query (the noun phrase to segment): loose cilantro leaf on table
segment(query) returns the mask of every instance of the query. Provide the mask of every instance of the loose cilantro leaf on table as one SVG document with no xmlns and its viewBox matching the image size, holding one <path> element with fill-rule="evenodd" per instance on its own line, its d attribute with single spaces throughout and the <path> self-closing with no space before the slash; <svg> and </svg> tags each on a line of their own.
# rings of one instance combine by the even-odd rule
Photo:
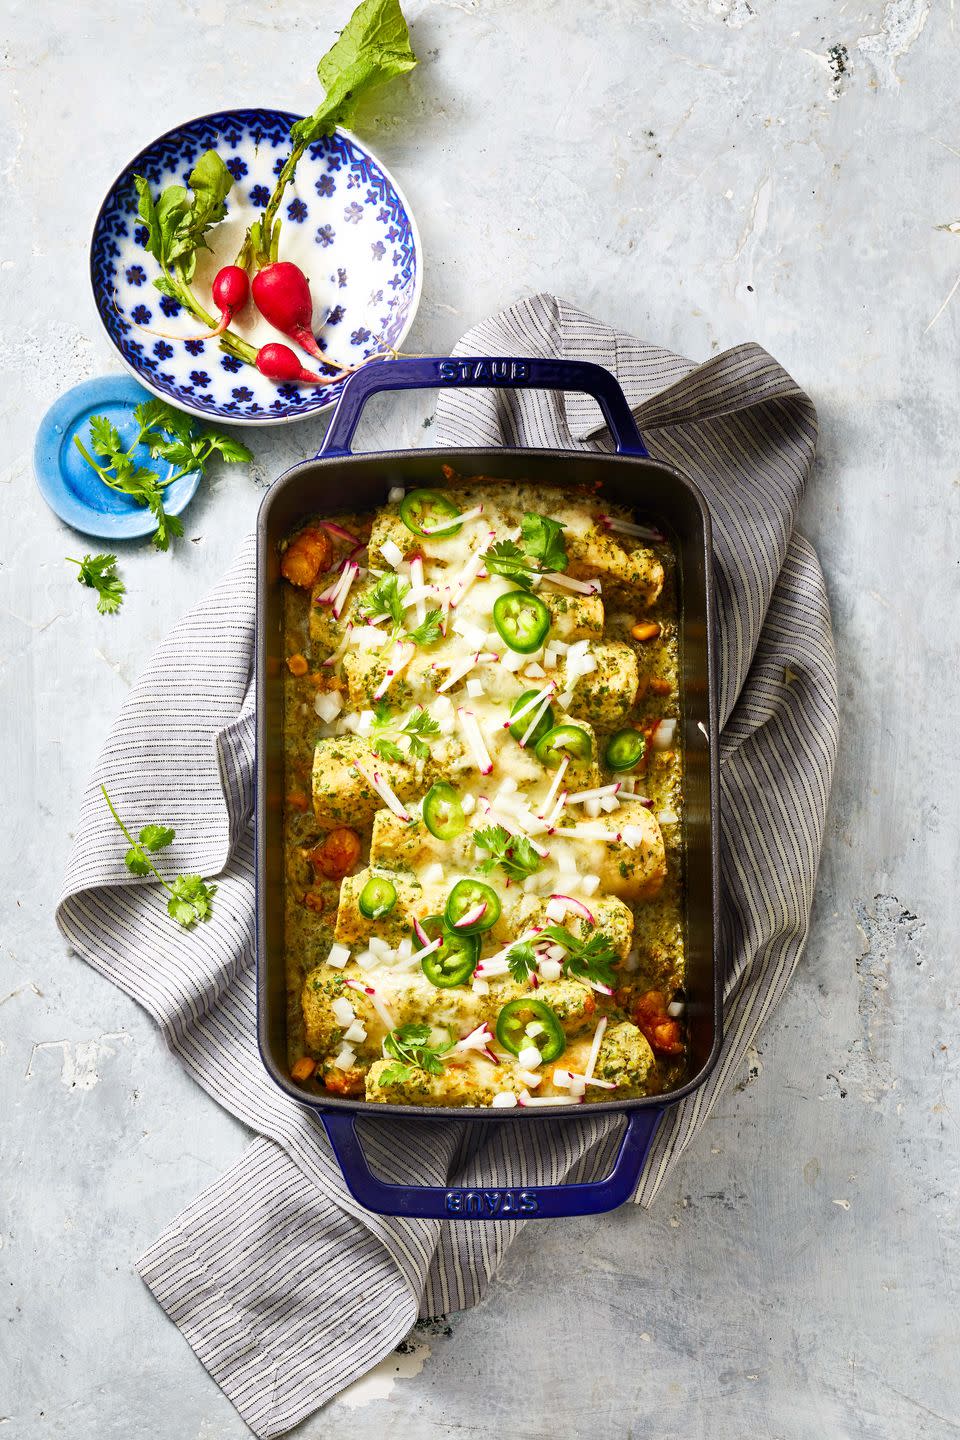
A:
<svg viewBox="0 0 960 1440">
<path fill-rule="evenodd" d="M 614 944 L 610 937 L 599 931 L 592 932 L 587 939 L 578 939 L 567 929 L 559 925 L 549 925 L 543 933 L 556 943 L 563 946 L 567 952 L 563 962 L 565 969 L 575 977 L 611 986 L 617 984 L 613 968 L 619 957 Z"/>
<path fill-rule="evenodd" d="M 411 1077 L 414 1069 L 418 1068 L 432 1074 L 438 1075 L 443 1073 L 442 1056 L 452 1050 L 454 1041 L 450 1040 L 445 1044 L 436 1045 L 431 1043 L 431 1027 L 426 1023 L 415 1022 L 402 1025 L 388 1032 L 384 1040 L 384 1051 L 395 1061 L 380 1074 L 378 1084 L 382 1086 L 405 1081 Z"/>
<path fill-rule="evenodd" d="M 490 853 L 488 857 L 476 865 L 479 873 L 486 873 L 498 865 L 513 879 L 524 879 L 540 870 L 542 861 L 526 836 L 510 834 L 502 825 L 497 824 L 477 831 L 474 838 L 476 846 Z"/>
<path fill-rule="evenodd" d="M 217 455 L 229 462 L 250 460 L 252 455 L 245 445 L 222 431 L 200 426 L 188 416 L 156 398 L 138 405 L 133 412 L 139 430 L 131 446 L 124 447 L 119 431 L 105 416 L 94 415 L 89 422 L 89 451 L 77 434 L 74 438 L 77 449 L 106 485 L 129 496 L 155 516 L 157 528 L 152 538 L 157 549 L 167 550 L 171 536 L 183 535 L 183 522 L 166 512 L 163 496 L 167 488 L 186 474 L 198 472 L 202 475 L 211 459 Z M 153 458 L 164 461 L 170 468 L 166 475 L 134 461 L 133 454 L 141 444 L 145 445 Z"/>
<path fill-rule="evenodd" d="M 78 582 L 96 590 L 98 594 L 97 610 L 102 614 L 114 614 L 120 609 L 126 587 L 116 571 L 116 555 L 102 553 L 95 555 L 85 555 L 81 561 L 67 556 L 68 562 L 79 566 Z"/>
<path fill-rule="evenodd" d="M 212 900 L 218 886 L 209 884 L 198 876 L 177 876 L 171 885 L 160 873 L 151 857 L 171 844 L 176 836 L 173 828 L 152 824 L 142 827 L 136 840 L 120 818 L 105 787 L 101 784 L 101 790 L 111 814 L 130 846 L 124 857 L 124 863 L 133 874 L 141 877 L 152 873 L 168 892 L 167 910 L 171 917 L 184 928 L 190 928 L 198 921 L 207 921 L 212 913 Z"/>
</svg>

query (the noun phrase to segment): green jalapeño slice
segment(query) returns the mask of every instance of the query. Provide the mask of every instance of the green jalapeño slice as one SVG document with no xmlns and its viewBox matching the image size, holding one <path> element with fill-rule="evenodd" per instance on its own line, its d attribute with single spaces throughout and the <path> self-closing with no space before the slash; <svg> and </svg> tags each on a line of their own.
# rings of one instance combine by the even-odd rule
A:
<svg viewBox="0 0 960 1440">
<path fill-rule="evenodd" d="M 438 938 L 442 940 L 440 947 L 421 960 L 421 967 L 427 979 L 437 988 L 449 988 L 467 983 L 473 974 L 480 952 L 480 940 L 478 935 L 449 932 L 442 916 L 432 915 L 422 921 L 420 925 L 431 941 Z"/>
<path fill-rule="evenodd" d="M 455 788 L 447 781 L 438 781 L 431 786 L 424 798 L 422 808 L 423 820 L 431 834 L 442 841 L 451 841 L 460 835 L 466 827 L 466 817 L 458 794 Z"/>
<path fill-rule="evenodd" d="M 566 1038 L 560 1022 L 554 1010 L 544 1002 L 536 999 L 520 998 L 507 1003 L 501 1010 L 496 1023 L 496 1037 L 505 1049 L 517 1056 L 527 1046 L 534 1045 L 540 1050 L 542 1063 L 548 1063 L 557 1059 L 566 1048 Z"/>
<path fill-rule="evenodd" d="M 459 521 L 460 510 L 446 496 L 433 490 L 417 489 L 404 496 L 400 506 L 400 518 L 411 532 L 421 538 L 445 538 L 455 535 L 461 528 Z"/>
<path fill-rule="evenodd" d="M 372 877 L 365 884 L 360 894 L 358 903 L 361 913 L 368 919 L 375 920 L 385 917 L 394 907 L 397 900 L 397 892 L 393 883 L 382 877 Z"/>
<path fill-rule="evenodd" d="M 532 733 L 527 742 L 528 746 L 535 748 L 538 743 L 553 725 L 554 715 L 552 708 L 548 705 L 538 720 Z M 532 706 L 522 717 L 510 726 L 510 735 L 519 742 L 522 740 L 532 721 L 536 706 Z M 541 696 L 542 692 L 531 689 L 523 693 L 514 704 L 511 710 L 511 716 L 535 699 Z"/>
<path fill-rule="evenodd" d="M 605 764 L 611 771 L 624 772 L 633 770 L 643 757 L 646 749 L 645 738 L 640 732 L 630 728 L 625 728 L 613 735 L 608 743 L 605 754 Z"/>
<path fill-rule="evenodd" d="M 542 600 L 530 593 L 519 589 L 499 596 L 493 606 L 493 619 L 496 630 L 508 647 L 519 653 L 527 654 L 538 650 L 548 635 L 551 622 L 550 612 Z"/>
<path fill-rule="evenodd" d="M 497 893 L 483 882 L 465 879 L 456 883 L 448 896 L 444 917 L 447 927 L 458 934 L 477 935 L 494 926 L 501 915 L 501 904 Z"/>
<path fill-rule="evenodd" d="M 561 724 L 550 729 L 540 740 L 536 747 L 536 757 L 548 768 L 556 768 L 564 757 L 572 759 L 589 759 L 592 751 L 592 741 L 589 732 L 577 725 Z"/>
</svg>

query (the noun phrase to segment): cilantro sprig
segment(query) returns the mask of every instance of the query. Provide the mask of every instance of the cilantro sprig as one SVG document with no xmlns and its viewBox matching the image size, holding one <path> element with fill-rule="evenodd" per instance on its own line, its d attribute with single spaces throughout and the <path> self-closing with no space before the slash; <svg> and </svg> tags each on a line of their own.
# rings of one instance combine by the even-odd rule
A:
<svg viewBox="0 0 960 1440">
<path fill-rule="evenodd" d="M 431 1044 L 431 1026 L 421 1022 L 411 1022 L 395 1028 L 387 1033 L 383 1043 L 384 1052 L 393 1059 L 394 1063 L 384 1069 L 378 1079 L 378 1085 L 384 1086 L 405 1081 L 411 1077 L 415 1068 L 437 1075 L 444 1073 L 441 1057 L 453 1049 L 453 1039 L 444 1044 Z"/>
<path fill-rule="evenodd" d="M 170 884 L 159 871 L 151 857 L 170 845 L 176 836 L 173 828 L 152 824 L 143 827 L 135 839 L 119 816 L 105 787 L 101 784 L 101 790 L 111 815 L 130 845 L 123 861 L 132 874 L 142 877 L 152 873 L 169 893 L 167 907 L 169 915 L 183 927 L 190 929 L 196 922 L 208 920 L 212 913 L 212 901 L 218 886 L 206 883 L 200 876 L 177 876 Z"/>
<path fill-rule="evenodd" d="M 592 931 L 586 939 L 579 939 L 563 926 L 554 924 L 547 927 L 543 934 L 566 949 L 563 964 L 568 973 L 575 977 L 611 986 L 615 986 L 616 980 L 613 968 L 619 957 L 612 939 L 601 931 Z"/>
<path fill-rule="evenodd" d="M 109 488 L 128 495 L 142 506 L 148 508 L 156 520 L 157 528 L 152 538 L 157 549 L 167 550 L 171 537 L 183 535 L 183 525 L 179 518 L 168 513 L 164 505 L 165 491 L 183 476 L 196 472 L 203 473 L 215 455 L 230 463 L 250 460 L 252 456 L 248 448 L 229 434 L 207 427 L 200 427 L 189 416 L 158 399 L 152 399 L 135 407 L 134 414 L 138 429 L 132 444 L 124 446 L 118 428 L 104 415 L 93 415 L 89 423 L 89 450 L 77 434 L 74 438 L 76 449 Z M 142 443 L 154 459 L 165 463 L 171 468 L 164 476 L 151 467 L 137 463 L 133 456 Z"/>
<path fill-rule="evenodd" d="M 533 946 L 530 942 L 521 941 L 514 944 L 508 952 L 505 958 L 512 978 L 518 983 L 525 983 L 536 968 L 537 964 L 536 953 Z"/>
<path fill-rule="evenodd" d="M 441 609 L 433 608 L 426 612 L 424 620 L 414 628 L 407 630 L 405 599 L 411 588 L 410 584 L 395 572 L 391 571 L 380 576 L 376 582 L 360 599 L 358 607 L 360 614 L 367 617 L 387 614 L 393 622 L 391 639 L 404 639 L 423 646 L 435 644 L 441 636 Z"/>
<path fill-rule="evenodd" d="M 101 553 L 94 555 L 86 554 L 81 561 L 67 556 L 67 562 L 79 566 L 78 582 L 98 592 L 97 611 L 102 614 L 113 614 L 120 610 L 126 588 L 117 571 L 117 556 Z"/>
<path fill-rule="evenodd" d="M 399 738 L 405 736 L 408 740 L 407 753 L 419 759 L 428 759 L 431 749 L 426 742 L 440 733 L 439 723 L 421 707 L 411 710 L 401 724 L 386 701 L 377 701 L 374 707 L 374 726 L 370 749 L 383 760 L 403 761 L 406 757 L 404 751 L 398 743 Z"/>
<path fill-rule="evenodd" d="M 488 852 L 488 856 L 477 864 L 477 871 L 484 874 L 499 865 L 508 876 L 517 880 L 524 879 L 540 870 L 542 865 L 541 858 L 525 836 L 510 834 L 502 825 L 496 824 L 477 831 L 474 837 L 476 846 Z"/>
<path fill-rule="evenodd" d="M 523 518 L 521 526 L 522 548 L 513 541 L 499 541 L 488 550 L 485 559 L 486 569 L 510 580 L 522 589 L 531 590 L 535 576 L 548 573 L 566 571 L 568 561 L 562 524 L 548 517 L 528 511 Z"/>
</svg>

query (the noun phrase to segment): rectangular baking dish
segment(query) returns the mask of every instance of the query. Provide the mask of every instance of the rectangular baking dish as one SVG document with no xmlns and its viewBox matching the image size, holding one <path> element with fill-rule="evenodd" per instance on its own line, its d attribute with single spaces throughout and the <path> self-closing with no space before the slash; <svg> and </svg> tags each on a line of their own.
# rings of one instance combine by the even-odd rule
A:
<svg viewBox="0 0 960 1440">
<path fill-rule="evenodd" d="M 352 1193 L 363 1206 L 379 1213 L 462 1219 L 564 1216 L 607 1211 L 629 1199 L 665 1109 L 703 1084 L 716 1061 L 721 1039 L 721 975 L 717 952 L 718 802 L 711 527 L 707 506 L 697 487 L 677 470 L 650 459 L 620 387 L 608 370 L 583 362 L 524 358 L 404 359 L 370 364 L 347 381 L 319 454 L 294 466 L 274 483 L 261 504 L 258 520 L 256 679 L 257 705 L 256 834 L 258 1037 L 264 1065 L 286 1095 L 318 1112 Z M 462 474 L 567 487 L 600 482 L 602 494 L 662 526 L 677 549 L 681 627 L 681 727 L 684 756 L 683 844 L 685 860 L 686 1006 L 689 1079 L 669 1094 L 590 1104 L 590 1113 L 623 1113 L 627 1124 L 611 1174 L 599 1182 L 494 1189 L 398 1185 L 383 1180 L 369 1168 L 356 1127 L 358 1115 L 388 1118 L 401 1130 L 407 1119 L 529 1125 L 546 1118 L 579 1123 L 566 1107 L 510 1110 L 410 1107 L 310 1094 L 288 1074 L 284 942 L 282 801 L 284 793 L 282 724 L 283 614 L 278 542 L 308 516 L 376 508 L 394 485 L 435 486 L 443 463 Z M 353 455 L 349 448 L 363 405 L 377 391 L 449 386 L 544 389 L 587 392 L 598 402 L 616 447 L 616 454 L 539 449 L 450 448 Z"/>
</svg>

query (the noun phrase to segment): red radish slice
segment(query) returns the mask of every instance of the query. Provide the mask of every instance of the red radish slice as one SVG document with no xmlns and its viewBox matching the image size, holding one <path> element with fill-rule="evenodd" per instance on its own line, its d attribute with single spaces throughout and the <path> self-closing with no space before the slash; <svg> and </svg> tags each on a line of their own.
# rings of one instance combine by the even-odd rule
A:
<svg viewBox="0 0 960 1440">
<path fill-rule="evenodd" d="M 474 924 L 481 919 L 487 908 L 487 902 L 482 901 L 467 911 L 457 920 L 453 924 L 453 928 L 462 928 L 470 926 Z"/>
<path fill-rule="evenodd" d="M 366 544 L 351 532 L 335 522 L 325 520 L 320 522 L 322 528 L 326 529 L 333 536 L 344 540 L 348 542 L 357 549 L 363 549 Z"/>
<path fill-rule="evenodd" d="M 422 945 L 426 946 L 430 944 L 430 938 L 419 920 L 420 919 L 414 918 L 414 929 L 416 934 Z"/>
<path fill-rule="evenodd" d="M 641 525 L 604 514 L 598 518 L 606 528 L 639 538 L 655 541 L 663 541 L 665 537 L 662 531 L 655 527 Z"/>
<path fill-rule="evenodd" d="M 582 918 L 592 925 L 596 925 L 596 918 L 586 906 L 579 900 L 568 895 L 555 893 L 550 896 L 550 900 L 556 900 L 565 903 L 568 907 L 572 909 Z"/>
</svg>

